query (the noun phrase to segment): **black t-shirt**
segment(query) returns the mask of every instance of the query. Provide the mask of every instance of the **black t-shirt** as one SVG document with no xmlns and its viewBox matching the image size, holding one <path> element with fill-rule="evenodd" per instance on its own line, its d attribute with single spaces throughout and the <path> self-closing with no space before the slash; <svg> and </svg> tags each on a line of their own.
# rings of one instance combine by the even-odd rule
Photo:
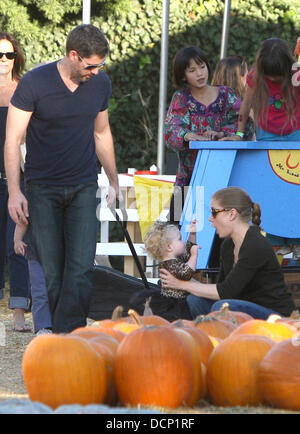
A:
<svg viewBox="0 0 300 434">
<path fill-rule="evenodd" d="M 255 226 L 251 226 L 247 232 L 240 248 L 238 260 L 234 266 L 233 242 L 231 238 L 225 239 L 221 247 L 220 262 L 220 272 L 217 287 L 218 292 L 221 299 L 237 299 L 249 301 L 274 310 L 285 316 L 289 316 L 295 308 L 295 304 L 291 295 L 287 291 L 282 272 L 274 251 L 270 243 L 260 232 Z"/>
<path fill-rule="evenodd" d="M 70 185 L 93 182 L 97 181 L 97 159 L 95 151 L 94 132 L 94 121 L 99 112 L 106 110 L 111 93 L 111 84 L 108 76 L 102 71 L 85 82 L 81 83 L 74 92 L 70 91 L 64 83 L 57 69 L 57 62 L 53 62 L 29 71 L 20 81 L 11 101 L 14 106 L 22 110 L 33 112 L 27 129 L 26 144 L 27 151 L 25 167 L 25 180 L 30 183 L 41 184 Z"/>
</svg>

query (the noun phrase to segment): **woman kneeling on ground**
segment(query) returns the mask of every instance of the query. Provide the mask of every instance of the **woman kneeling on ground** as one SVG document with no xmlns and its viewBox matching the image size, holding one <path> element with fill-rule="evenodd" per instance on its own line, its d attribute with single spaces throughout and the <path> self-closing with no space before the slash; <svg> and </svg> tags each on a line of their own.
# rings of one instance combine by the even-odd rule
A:
<svg viewBox="0 0 300 434">
<path fill-rule="evenodd" d="M 245 191 L 236 187 L 229 187 L 216 191 L 211 200 L 211 216 L 209 220 L 219 236 L 224 239 L 221 247 L 220 258 L 220 271 L 217 284 L 205 284 L 195 280 L 183 281 L 176 278 L 163 268 L 160 272 L 161 282 L 163 287 L 179 288 L 189 292 L 187 302 L 193 318 L 200 314 L 205 314 L 219 309 L 226 300 L 230 310 L 245 312 L 257 319 L 266 319 L 272 312 L 288 317 L 295 308 L 293 298 L 287 291 L 282 272 L 274 251 L 269 241 L 261 234 L 260 219 L 261 213 L 259 203 L 254 203 Z M 248 224 L 252 219 L 252 225 Z"/>
</svg>

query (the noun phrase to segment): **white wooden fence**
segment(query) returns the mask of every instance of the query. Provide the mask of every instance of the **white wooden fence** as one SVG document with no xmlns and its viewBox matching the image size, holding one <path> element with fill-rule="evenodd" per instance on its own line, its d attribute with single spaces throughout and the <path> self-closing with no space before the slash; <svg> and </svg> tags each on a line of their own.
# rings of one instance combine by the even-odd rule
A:
<svg viewBox="0 0 300 434">
<path fill-rule="evenodd" d="M 127 242 L 123 240 L 116 242 L 110 242 L 110 222 L 116 221 L 114 216 L 106 204 L 106 196 L 108 189 L 108 179 L 104 172 L 98 175 L 98 183 L 101 194 L 101 204 L 99 208 L 98 218 L 100 219 L 100 242 L 97 243 L 96 256 L 124 256 L 124 273 L 137 277 L 141 277 L 136 266 Z M 130 235 L 136 251 L 142 263 L 144 263 L 146 275 L 149 281 L 155 281 L 155 272 L 153 266 L 153 261 L 151 257 L 147 256 L 141 236 L 139 224 L 139 217 L 135 197 L 134 180 L 132 172 L 129 168 L 129 174 L 119 174 L 119 183 L 125 202 L 126 210 L 128 218 L 127 223 L 127 229 Z M 175 182 L 175 175 L 144 175 L 143 173 L 142 177 L 160 180 Z M 159 219 L 165 222 L 168 212 L 168 208 L 161 212 Z M 121 219 L 123 218 L 122 213 L 117 210 Z"/>
</svg>

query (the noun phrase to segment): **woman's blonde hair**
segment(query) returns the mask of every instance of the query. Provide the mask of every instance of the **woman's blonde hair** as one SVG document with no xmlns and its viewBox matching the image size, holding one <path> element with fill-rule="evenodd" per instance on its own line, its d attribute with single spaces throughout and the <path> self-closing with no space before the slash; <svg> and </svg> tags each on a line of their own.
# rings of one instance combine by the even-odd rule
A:
<svg viewBox="0 0 300 434">
<path fill-rule="evenodd" d="M 227 86 L 233 89 L 242 100 L 245 92 L 245 86 L 241 80 L 245 75 L 247 71 L 247 64 L 245 60 L 242 56 L 233 55 L 224 58 L 219 61 L 215 70 L 211 83 L 214 86 L 221 86 L 219 85 Z"/>
<path fill-rule="evenodd" d="M 250 197 L 246 191 L 238 187 L 228 187 L 219 190 L 213 194 L 213 198 L 218 201 L 220 206 L 226 209 L 231 209 L 233 208 L 237 210 L 240 216 L 241 220 L 248 223 L 250 221 L 260 229 L 261 219 L 261 212 L 260 205 L 252 201 Z"/>
<path fill-rule="evenodd" d="M 153 258 L 158 260 L 162 260 L 165 252 L 166 247 L 170 241 L 174 239 L 174 231 L 179 231 L 178 226 L 165 222 L 156 221 L 152 226 L 144 238 L 144 244 L 147 251 Z"/>
</svg>

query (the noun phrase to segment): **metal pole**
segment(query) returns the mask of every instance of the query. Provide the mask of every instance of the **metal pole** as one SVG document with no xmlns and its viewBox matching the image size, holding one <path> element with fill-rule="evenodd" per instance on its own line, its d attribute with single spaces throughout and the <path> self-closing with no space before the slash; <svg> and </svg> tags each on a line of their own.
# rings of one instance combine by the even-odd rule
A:
<svg viewBox="0 0 300 434">
<path fill-rule="evenodd" d="M 158 137 L 157 160 L 157 166 L 159 175 L 164 173 L 164 125 L 166 109 L 167 81 L 168 57 L 168 41 L 169 19 L 169 12 L 170 0 L 163 0 L 162 30 L 161 45 L 160 70 L 160 85 L 159 96 L 158 119 Z"/>
<path fill-rule="evenodd" d="M 82 5 L 82 23 L 85 24 L 90 24 L 91 8 L 91 0 L 83 0 Z"/>
<path fill-rule="evenodd" d="M 225 0 L 224 10 L 223 19 L 222 38 L 221 43 L 221 48 L 220 57 L 221 59 L 225 57 L 226 57 L 227 52 L 228 38 L 229 31 L 230 17 L 231 4 L 231 0 Z"/>
</svg>

